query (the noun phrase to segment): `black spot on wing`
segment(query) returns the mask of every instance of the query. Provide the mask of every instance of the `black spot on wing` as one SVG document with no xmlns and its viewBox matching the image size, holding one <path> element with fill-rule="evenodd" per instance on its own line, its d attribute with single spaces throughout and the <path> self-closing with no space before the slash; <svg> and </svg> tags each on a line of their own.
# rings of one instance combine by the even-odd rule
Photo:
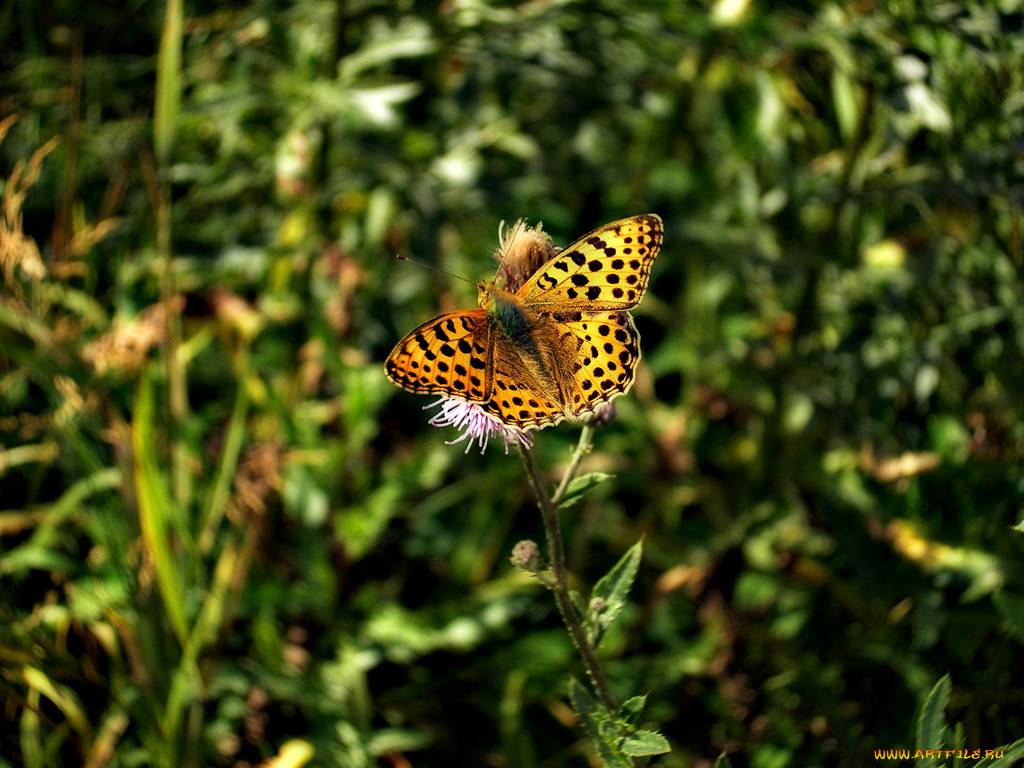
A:
<svg viewBox="0 0 1024 768">
<path fill-rule="evenodd" d="M 396 385 L 410 392 L 428 394 L 435 393 L 452 394 L 456 393 L 478 402 L 485 399 L 486 376 L 482 374 L 469 378 L 469 369 L 486 370 L 486 348 L 480 341 L 486 341 L 485 314 L 481 309 L 440 316 L 424 324 L 409 334 L 395 346 L 385 363 L 385 372 Z"/>
</svg>

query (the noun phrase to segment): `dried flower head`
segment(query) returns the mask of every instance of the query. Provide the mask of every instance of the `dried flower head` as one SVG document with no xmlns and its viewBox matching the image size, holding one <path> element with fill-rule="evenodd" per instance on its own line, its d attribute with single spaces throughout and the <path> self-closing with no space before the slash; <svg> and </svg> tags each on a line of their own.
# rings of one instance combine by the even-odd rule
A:
<svg viewBox="0 0 1024 768">
<path fill-rule="evenodd" d="M 23 232 L 22 206 L 28 191 L 40 177 L 43 159 L 55 148 L 59 140 L 55 137 L 34 152 L 28 163 L 19 161 L 5 184 L 0 217 L 0 268 L 7 288 L 20 298 L 23 294 L 16 278 L 16 268 L 24 278 L 38 283 L 46 274 L 46 269 L 41 259 L 38 247 L 33 239 Z M 0 121 L 0 142 L 17 119 L 13 115 Z"/>
<path fill-rule="evenodd" d="M 82 351 L 83 358 L 92 364 L 98 373 L 102 375 L 112 370 L 121 373 L 131 373 L 139 370 L 145 361 L 151 348 L 163 339 L 166 325 L 167 302 L 162 302 L 149 307 L 138 317 L 129 321 L 116 321 L 113 330 L 89 342 Z M 184 308 L 184 297 L 178 296 L 170 300 L 170 311 L 179 312 Z"/>
<path fill-rule="evenodd" d="M 54 422 L 60 427 L 65 428 L 73 423 L 76 418 L 87 411 L 94 411 L 98 405 L 98 395 L 94 392 L 90 392 L 84 397 L 77 383 L 69 377 L 64 375 L 57 375 L 54 379 L 55 387 L 64 400 L 54 415 Z"/>
<path fill-rule="evenodd" d="M 235 494 L 230 505 L 228 514 L 236 524 L 241 524 L 254 518 L 262 517 L 266 512 L 266 501 L 272 492 L 279 491 L 283 482 L 281 477 L 283 452 L 279 445 L 265 443 L 252 446 L 242 458 L 235 476 Z"/>
<path fill-rule="evenodd" d="M 519 219 L 506 233 L 504 229 L 504 221 L 499 228 L 499 236 L 500 246 L 494 257 L 499 263 L 496 279 L 502 283 L 507 291 L 514 293 L 545 263 L 556 255 L 561 249 L 555 246 L 540 224 L 535 228 L 527 226 L 523 219 Z"/>
</svg>

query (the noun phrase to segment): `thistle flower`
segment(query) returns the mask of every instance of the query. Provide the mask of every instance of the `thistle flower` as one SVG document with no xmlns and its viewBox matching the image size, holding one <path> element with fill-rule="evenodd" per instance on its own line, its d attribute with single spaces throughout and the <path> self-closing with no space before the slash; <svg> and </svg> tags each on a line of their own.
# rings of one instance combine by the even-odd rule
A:
<svg viewBox="0 0 1024 768">
<path fill-rule="evenodd" d="M 450 396 L 444 395 L 434 402 L 424 407 L 424 410 L 438 406 L 442 409 L 427 422 L 432 426 L 437 427 L 453 426 L 461 432 L 458 438 L 445 443 L 452 445 L 468 439 L 465 451 L 466 455 L 474 443 L 478 443 L 483 455 L 491 438 L 500 435 L 504 441 L 504 451 L 508 454 L 509 445 L 520 445 L 530 449 L 533 443 L 527 432 L 508 425 L 488 413 L 478 404 Z"/>
<path fill-rule="evenodd" d="M 499 247 L 493 258 L 499 263 L 496 280 L 502 283 L 505 290 L 511 293 L 516 293 L 542 265 L 558 254 L 561 249 L 554 245 L 549 236 L 543 232 L 540 224 L 535 228 L 527 226 L 523 219 L 519 219 L 508 231 L 504 231 L 504 221 L 499 228 Z"/>
</svg>

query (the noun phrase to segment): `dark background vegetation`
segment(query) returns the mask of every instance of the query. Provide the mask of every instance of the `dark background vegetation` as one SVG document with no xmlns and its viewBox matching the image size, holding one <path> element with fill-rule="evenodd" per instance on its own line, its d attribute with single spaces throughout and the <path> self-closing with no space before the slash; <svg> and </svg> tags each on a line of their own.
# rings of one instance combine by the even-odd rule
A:
<svg viewBox="0 0 1024 768">
<path fill-rule="evenodd" d="M 646 363 L 583 467 L 616 475 L 564 516 L 571 571 L 583 591 L 642 535 L 646 553 L 631 601 L 602 650 L 617 696 L 649 693 L 646 726 L 659 728 L 674 748 L 659 766 L 707 766 L 724 750 L 737 767 L 872 765 L 874 748 L 913 747 L 917 717 L 930 687 L 950 673 L 949 732 L 969 748 L 997 748 L 1024 733 L 1021 530 L 1024 489 L 1024 252 L 1022 248 L 1024 40 L 1011 2 L 710 3 L 558 2 L 185 2 L 180 78 L 157 58 L 165 4 L 15 0 L 0 7 L 0 119 L 14 117 L 0 146 L 4 198 L 0 340 L 0 765 L 255 765 L 276 755 L 320 766 L 583 766 L 594 761 L 565 701 L 567 671 L 582 675 L 549 594 L 506 561 L 514 542 L 543 534 L 519 461 L 494 447 L 484 456 L 443 444 L 456 433 L 426 426 L 425 400 L 399 391 L 383 377 L 382 361 L 399 337 L 438 311 L 473 306 L 473 287 L 394 261 L 399 251 L 473 280 L 492 276 L 498 223 L 526 216 L 564 244 L 602 222 L 653 210 L 666 221 L 665 244 L 637 317 Z M 537 435 L 537 459 L 556 478 L 579 432 L 565 424 Z M 175 133 L 154 119 L 158 66 L 182 100 Z"/>
</svg>

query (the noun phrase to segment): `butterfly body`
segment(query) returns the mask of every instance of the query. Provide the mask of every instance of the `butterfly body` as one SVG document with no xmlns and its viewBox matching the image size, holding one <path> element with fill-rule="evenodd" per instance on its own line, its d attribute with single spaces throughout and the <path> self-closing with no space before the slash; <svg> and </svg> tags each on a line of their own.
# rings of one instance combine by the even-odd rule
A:
<svg viewBox="0 0 1024 768">
<path fill-rule="evenodd" d="M 571 401 L 571 366 L 567 363 L 575 355 L 575 348 L 569 349 L 559 340 L 557 329 L 549 317 L 530 308 L 516 295 L 486 280 L 478 286 L 480 306 L 486 311 L 490 334 L 494 334 L 498 344 L 515 351 L 506 361 L 510 378 L 526 384 L 527 388 L 545 397 L 547 401 L 560 407 L 565 416 L 573 416 L 568 406 Z M 517 395 L 513 394 L 507 400 L 509 408 L 516 408 Z M 529 399 L 522 404 L 529 407 Z"/>
<path fill-rule="evenodd" d="M 495 323 L 502 334 L 511 341 L 524 340 L 530 336 L 531 326 L 536 322 L 536 313 L 531 311 L 514 295 L 490 281 L 482 281 L 478 286 L 478 300 L 480 307 L 486 311 L 490 320 Z"/>
<path fill-rule="evenodd" d="M 388 379 L 407 391 L 425 394 L 442 394 L 475 403 L 503 423 L 522 429 L 539 428 L 592 413 L 597 406 L 630 390 L 640 357 L 639 336 L 627 310 L 637 304 L 646 289 L 650 268 L 662 241 L 662 219 L 651 213 L 607 224 L 573 243 L 539 268 L 515 294 L 487 280 L 478 284 L 478 309 L 444 314 L 418 327 L 397 344 L 384 365 Z"/>
</svg>

